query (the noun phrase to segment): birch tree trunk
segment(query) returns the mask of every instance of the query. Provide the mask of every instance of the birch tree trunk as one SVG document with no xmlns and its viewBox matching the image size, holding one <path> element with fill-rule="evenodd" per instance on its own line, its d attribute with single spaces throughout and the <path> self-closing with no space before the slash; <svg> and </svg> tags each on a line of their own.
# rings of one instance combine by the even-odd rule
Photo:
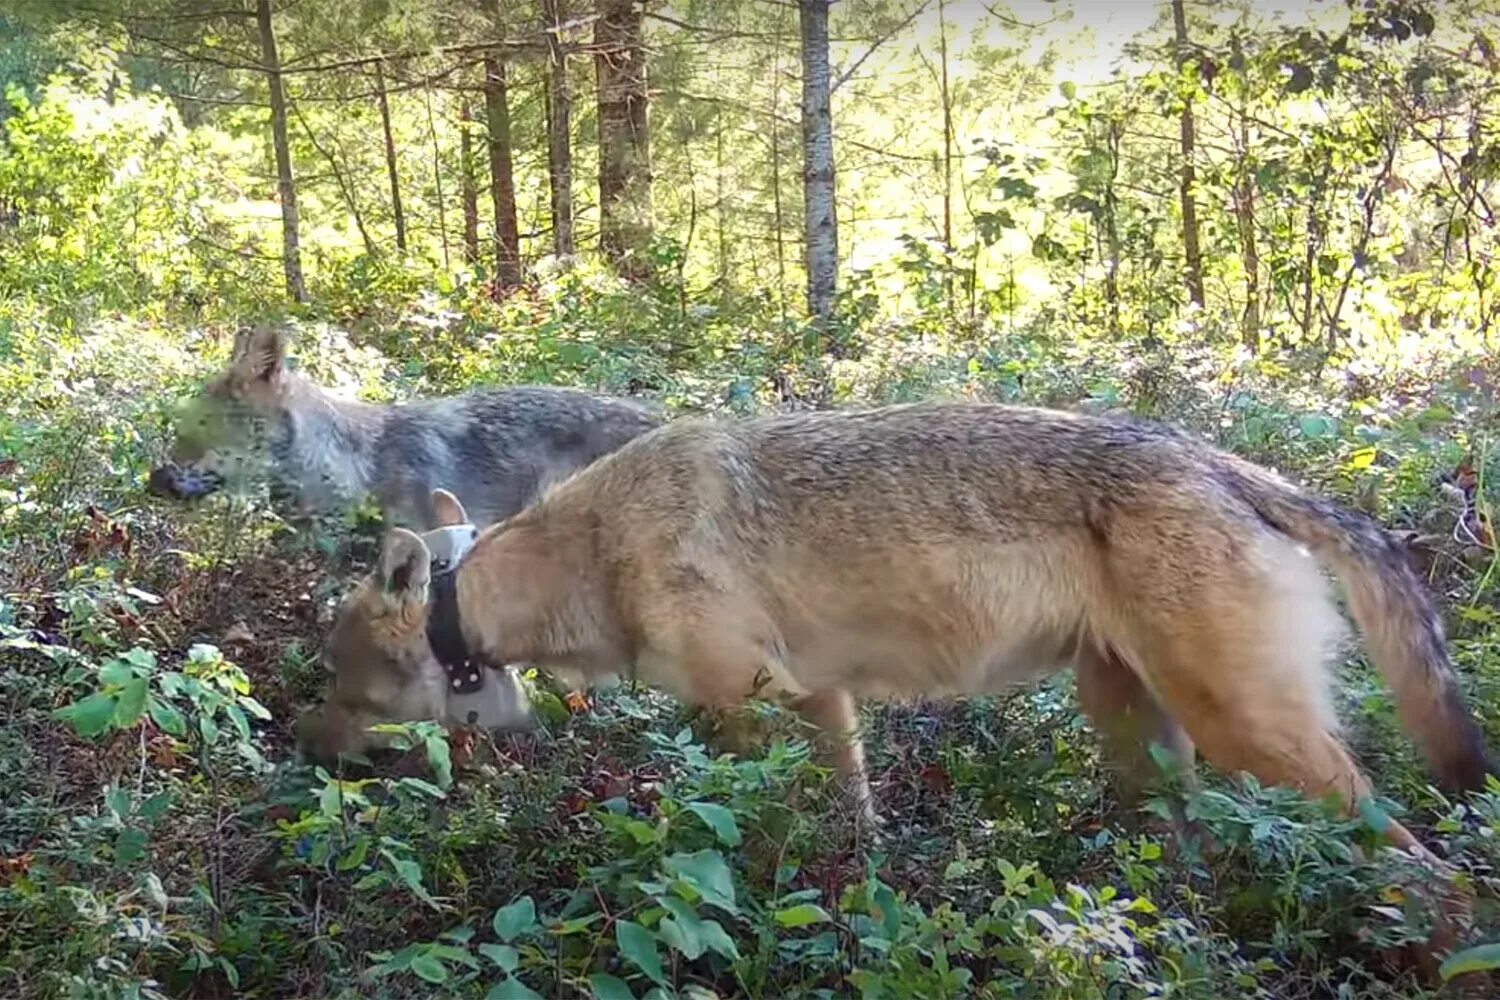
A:
<svg viewBox="0 0 1500 1000">
<path fill-rule="evenodd" d="M 805 244 L 808 309 L 815 322 L 826 323 L 832 314 L 836 291 L 838 253 L 830 89 L 830 68 L 828 27 L 830 0 L 799 0 L 803 71 L 802 120 L 804 170 Z"/>
</svg>

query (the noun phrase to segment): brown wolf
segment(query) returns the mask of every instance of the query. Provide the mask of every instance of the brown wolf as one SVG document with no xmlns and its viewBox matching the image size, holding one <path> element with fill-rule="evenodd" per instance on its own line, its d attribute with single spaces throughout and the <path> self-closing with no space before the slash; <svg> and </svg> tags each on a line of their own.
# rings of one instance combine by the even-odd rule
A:
<svg viewBox="0 0 1500 1000">
<path fill-rule="evenodd" d="M 481 535 L 459 565 L 453 586 L 431 586 L 430 553 L 420 536 L 398 529 L 387 536 L 380 568 L 346 600 L 328 646 L 344 704 L 378 716 L 397 689 L 390 680 L 434 663 L 430 616 L 446 621 L 472 655 L 492 663 L 527 662 L 597 678 L 623 668 L 698 705 L 729 708 L 751 697 L 783 696 L 837 741 L 836 760 L 868 812 L 870 798 L 856 726 L 855 697 L 977 695 L 1071 664 L 1077 671 L 1080 698 L 1127 774 L 1141 767 L 1143 743 L 1160 738 L 1228 770 L 1338 798 L 1351 809 L 1372 790 L 1338 736 L 1324 666 L 1343 627 L 1317 562 L 1340 576 L 1375 663 L 1394 690 L 1402 720 L 1445 785 L 1480 788 L 1490 767 L 1481 735 L 1458 693 L 1438 616 L 1400 551 L 1372 521 L 1302 492 L 1268 471 L 1162 427 L 1023 408 L 976 404 L 920 404 L 863 411 L 802 413 L 732 423 L 681 421 L 640 437 L 550 490 L 539 502 Z M 332 702 L 317 747 L 327 754 L 366 744 L 358 720 Z M 1409 832 L 1392 823 L 1391 841 L 1421 851 Z M 462 521 L 457 505 L 442 501 L 440 520 Z"/>
<path fill-rule="evenodd" d="M 208 384 L 178 426 L 172 462 L 151 472 L 152 491 L 188 500 L 219 489 L 237 464 L 271 459 L 277 484 L 291 487 L 305 508 L 324 509 L 374 495 L 390 519 L 421 530 L 436 526 L 430 498 L 436 486 L 454 491 L 481 526 L 506 518 L 534 499 L 547 486 L 660 423 L 660 418 L 635 402 L 560 388 L 528 387 L 477 390 L 452 397 L 385 406 L 340 399 L 287 366 L 287 338 L 279 329 L 240 329 L 228 367 Z"/>
</svg>

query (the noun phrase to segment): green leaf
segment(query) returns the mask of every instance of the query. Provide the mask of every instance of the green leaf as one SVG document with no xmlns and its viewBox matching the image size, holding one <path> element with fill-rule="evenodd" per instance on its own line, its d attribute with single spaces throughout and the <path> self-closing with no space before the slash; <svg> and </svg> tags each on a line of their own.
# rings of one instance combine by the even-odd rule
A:
<svg viewBox="0 0 1500 1000">
<path fill-rule="evenodd" d="M 588 978 L 595 1000 L 636 1000 L 635 996 L 629 986 L 623 981 L 613 976 L 602 973 L 595 973 Z"/>
<path fill-rule="evenodd" d="M 619 921 L 616 925 L 616 939 L 622 954 L 634 964 L 653 981 L 661 985 L 665 985 L 664 971 L 655 936 L 641 925 L 632 921 Z"/>
<path fill-rule="evenodd" d="M 620 825 L 634 840 L 639 845 L 646 845 L 658 843 L 664 839 L 664 831 L 656 824 L 647 823 L 641 820 L 633 819 L 623 820 Z"/>
<path fill-rule="evenodd" d="M 149 673 L 156 667 L 156 656 L 152 651 L 139 647 L 134 647 L 117 659 L 135 668 L 140 672 Z"/>
<path fill-rule="evenodd" d="M 114 659 L 103 666 L 99 672 L 99 679 L 101 683 L 111 686 L 121 686 L 125 684 L 135 676 L 135 672 L 127 662 L 122 659 Z"/>
<path fill-rule="evenodd" d="M 514 978 L 507 978 L 491 988 L 486 995 L 486 1000 L 546 1000 L 542 996 L 529 988 L 519 980 Z"/>
<path fill-rule="evenodd" d="M 681 954 L 690 961 L 695 960 L 703 954 L 705 947 L 700 931 L 702 921 L 695 918 L 689 922 L 673 918 L 664 918 L 658 926 L 658 933 L 662 941 Z"/>
<path fill-rule="evenodd" d="M 736 945 L 717 921 L 702 919 L 692 904 L 674 896 L 658 896 L 658 902 L 672 915 L 659 924 L 659 933 L 663 941 L 690 959 L 699 957 L 705 949 L 714 951 L 734 962 L 740 958 Z"/>
<path fill-rule="evenodd" d="M 145 712 L 148 692 L 148 680 L 143 677 L 134 677 L 127 682 L 120 693 L 114 716 L 114 724 L 120 728 L 130 728 L 137 724 Z"/>
<path fill-rule="evenodd" d="M 354 842 L 350 848 L 339 857 L 335 867 L 340 871 L 349 871 L 363 865 L 367 858 L 370 842 L 367 837 L 361 837 Z"/>
<path fill-rule="evenodd" d="M 329 781 L 323 789 L 320 795 L 320 810 L 324 816 L 332 819 L 340 816 L 342 804 L 342 793 L 336 781 Z"/>
<path fill-rule="evenodd" d="M 399 785 L 404 788 L 415 789 L 423 794 L 438 799 L 446 798 L 446 792 L 431 783 L 418 778 L 410 777 L 404 777 L 399 780 Z"/>
<path fill-rule="evenodd" d="M 222 972 L 233 990 L 238 990 L 240 986 L 240 980 L 238 970 L 229 960 L 222 956 L 217 958 L 217 965 Z"/>
<path fill-rule="evenodd" d="M 706 946 L 730 961 L 738 961 L 740 957 L 737 947 L 732 939 L 717 920 L 708 919 L 702 922 L 700 933 Z"/>
<path fill-rule="evenodd" d="M 251 738 L 251 730 L 247 719 L 244 713 L 237 705 L 231 704 L 225 706 L 225 710 L 241 742 L 249 742 Z"/>
<path fill-rule="evenodd" d="M 55 718 L 69 723 L 80 736 L 87 737 L 97 736 L 109 728 L 114 718 L 118 699 L 115 694 L 105 694 L 101 692 L 90 695 L 79 701 L 57 710 L 54 714 Z"/>
<path fill-rule="evenodd" d="M 1462 975 L 1500 969 L 1500 943 L 1491 943 L 1469 948 L 1451 955 L 1441 963 L 1439 970 L 1441 977 L 1445 982 Z"/>
<path fill-rule="evenodd" d="M 1373 798 L 1366 797 L 1359 800 L 1357 806 L 1359 814 L 1373 831 L 1383 835 L 1389 828 L 1392 822 L 1388 814 L 1376 804 Z"/>
<path fill-rule="evenodd" d="M 670 874 L 692 887 L 709 903 L 732 913 L 737 912 L 734 887 L 730 871 L 722 855 L 717 850 L 703 850 L 698 852 L 674 854 L 665 859 L 664 866 Z"/>
<path fill-rule="evenodd" d="M 491 960 L 496 966 L 506 973 L 514 972 L 519 965 L 520 957 L 519 951 L 512 946 L 489 943 L 482 943 L 476 947 L 480 953 Z"/>
<path fill-rule="evenodd" d="M 153 823 L 160 819 L 171 807 L 173 799 L 171 792 L 163 791 L 152 796 L 139 805 L 139 814 L 149 822 Z"/>
<path fill-rule="evenodd" d="M 1326 437 L 1333 433 L 1334 427 L 1333 422 L 1324 416 L 1313 414 L 1299 418 L 1298 427 L 1303 437 L 1310 440 L 1314 440 Z"/>
<path fill-rule="evenodd" d="M 774 916 L 776 921 L 783 927 L 794 928 L 807 926 L 812 924 L 828 922 L 832 919 L 823 908 L 815 904 L 809 903 L 805 903 L 777 911 Z"/>
<path fill-rule="evenodd" d="M 254 698 L 247 696 L 241 696 L 237 699 L 243 709 L 259 720 L 268 721 L 272 718 L 270 711 Z"/>
<path fill-rule="evenodd" d="M 591 914 L 559 922 L 550 928 L 551 932 L 555 935 L 561 937 L 580 933 L 604 917 L 601 913 L 596 912 Z"/>
<path fill-rule="evenodd" d="M 477 971 L 480 967 L 480 963 L 466 950 L 449 944 L 437 943 L 428 946 L 427 953 L 440 960 L 457 963 Z"/>
<path fill-rule="evenodd" d="M 420 864 L 416 861 L 411 859 L 391 858 L 392 866 L 402 881 L 416 894 L 425 901 L 432 902 L 431 898 L 422 883 L 422 870 Z"/>
<path fill-rule="evenodd" d="M 571 715 L 561 699 L 555 693 L 544 690 L 539 690 L 532 694 L 532 706 L 538 717 L 550 725 L 560 726 L 566 723 Z"/>
<path fill-rule="evenodd" d="M 451 787 L 453 780 L 450 747 L 445 735 L 439 734 L 425 738 L 426 756 L 440 787 L 444 789 Z"/>
<path fill-rule="evenodd" d="M 128 865 L 138 860 L 144 855 L 147 842 L 147 836 L 145 832 L 137 829 L 127 828 L 119 833 L 115 842 L 115 862 L 120 865 Z"/>
<path fill-rule="evenodd" d="M 1059 91 L 1066 100 L 1071 101 L 1076 97 L 1076 85 L 1071 81 L 1065 81 L 1059 82 Z"/>
<path fill-rule="evenodd" d="M 727 808 L 718 804 L 706 802 L 694 802 L 687 805 L 688 810 L 698 816 L 716 835 L 722 843 L 731 847 L 739 845 L 742 839 L 734 814 Z"/>
<path fill-rule="evenodd" d="M 508 944 L 520 936 L 531 931 L 537 927 L 536 909 L 532 897 L 526 895 L 497 910 L 492 921 L 493 929 L 501 941 Z"/>
<path fill-rule="evenodd" d="M 421 954 L 412 958 L 409 969 L 416 975 L 429 983 L 440 984 L 446 981 L 449 975 L 447 967 L 437 958 L 429 954 Z"/>
</svg>

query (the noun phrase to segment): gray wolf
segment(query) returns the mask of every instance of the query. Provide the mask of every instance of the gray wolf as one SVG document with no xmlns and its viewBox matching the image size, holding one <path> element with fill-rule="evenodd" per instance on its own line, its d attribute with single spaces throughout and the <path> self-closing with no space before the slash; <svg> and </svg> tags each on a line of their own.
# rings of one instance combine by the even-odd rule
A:
<svg viewBox="0 0 1500 1000">
<path fill-rule="evenodd" d="M 1076 671 L 1080 697 L 1123 775 L 1139 774 L 1154 739 L 1232 772 L 1337 798 L 1351 811 L 1372 789 L 1340 739 L 1324 667 L 1344 628 L 1319 564 L 1338 575 L 1376 666 L 1393 689 L 1402 722 L 1444 784 L 1457 790 L 1482 787 L 1490 765 L 1480 731 L 1460 696 L 1438 615 L 1401 551 L 1373 521 L 1298 489 L 1276 474 L 1163 427 L 1019 407 L 944 403 L 773 416 L 740 422 L 680 421 L 643 435 L 554 487 L 528 509 L 482 533 L 462 560 L 446 598 L 468 651 L 492 664 L 523 662 L 593 680 L 625 669 L 695 705 L 727 709 L 753 698 L 785 698 L 822 731 L 867 820 L 873 817 L 854 699 L 983 694 L 1068 666 Z M 393 679 L 430 667 L 431 555 L 421 536 L 397 528 L 386 536 L 380 567 L 345 600 L 327 648 L 344 701 L 367 716 L 392 709 Z M 331 702 L 317 748 L 329 754 L 365 746 L 360 720 Z M 1384 831 L 1393 844 L 1423 853 L 1410 832 L 1394 822 Z M 461 522 L 462 511 L 444 502 L 439 517 Z"/>
<path fill-rule="evenodd" d="M 305 509 L 325 510 L 373 495 L 391 521 L 421 530 L 436 527 L 430 496 L 439 485 L 455 493 L 481 527 L 517 513 L 549 485 L 662 422 L 658 416 L 635 402 L 567 389 L 534 386 L 476 390 L 455 396 L 387 406 L 340 399 L 287 366 L 287 335 L 273 328 L 240 329 L 227 367 L 207 384 L 178 425 L 171 462 L 152 471 L 149 482 L 152 492 L 188 500 L 216 491 L 245 464 L 271 460 L 275 482 L 292 489 Z"/>
</svg>

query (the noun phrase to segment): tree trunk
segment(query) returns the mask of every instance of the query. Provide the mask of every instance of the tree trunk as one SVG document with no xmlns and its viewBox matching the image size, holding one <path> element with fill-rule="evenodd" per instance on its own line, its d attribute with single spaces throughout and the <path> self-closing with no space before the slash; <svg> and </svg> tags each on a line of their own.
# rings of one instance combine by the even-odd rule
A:
<svg viewBox="0 0 1500 1000">
<path fill-rule="evenodd" d="M 382 64 L 375 63 L 377 103 L 382 124 L 386 164 L 389 181 L 397 247 L 404 253 L 407 247 L 406 223 L 401 198 L 398 165 Z"/>
<path fill-rule="evenodd" d="M 1180 195 L 1184 249 L 1189 290 L 1192 301 L 1201 308 L 1205 302 L 1203 268 L 1196 208 L 1194 196 L 1195 176 L 1194 164 L 1195 130 L 1192 98 L 1185 98 L 1180 120 L 1181 165 L 1179 191 Z M 1171 4 L 1174 24 L 1179 71 L 1189 59 L 1187 27 L 1184 0 L 1172 0 Z"/>
<path fill-rule="evenodd" d="M 287 109 L 282 81 L 282 73 L 272 23 L 271 0 L 256 0 L 256 15 L 262 60 L 268 83 L 273 145 L 278 179 L 278 195 L 281 209 L 283 236 L 283 266 L 288 294 L 295 302 L 307 301 L 300 256 L 298 211 L 288 135 Z"/>
<path fill-rule="evenodd" d="M 830 67 L 828 25 L 830 0 L 799 0 L 803 71 L 802 120 L 804 171 L 805 243 L 809 312 L 816 323 L 825 324 L 832 314 L 836 292 L 838 250 L 835 198 L 835 181 L 830 94 Z"/>
<path fill-rule="evenodd" d="M 472 144 L 472 113 L 468 98 L 464 97 L 460 109 L 460 174 L 461 196 L 464 225 L 465 260 L 471 267 L 479 263 L 480 257 L 478 229 L 478 204 L 477 183 Z"/>
<path fill-rule="evenodd" d="M 721 296 L 726 295 L 729 285 L 730 259 L 725 221 L 725 212 L 727 197 L 726 186 L 725 123 L 722 108 L 716 117 L 715 126 L 715 211 L 717 254 L 717 282 Z M 719 83 L 716 75 L 715 84 Z"/>
<path fill-rule="evenodd" d="M 435 125 L 435 119 L 432 102 L 432 88 L 424 85 L 423 92 L 432 158 L 433 178 L 435 190 L 438 226 L 444 271 L 451 269 L 451 257 L 446 218 L 446 200 L 444 191 L 441 149 Z"/>
<path fill-rule="evenodd" d="M 1261 311 L 1259 276 L 1260 265 L 1257 237 L 1254 178 L 1248 167 L 1241 165 L 1234 201 L 1241 246 L 1242 266 L 1245 273 L 1245 308 L 1242 318 L 1242 344 L 1253 352 L 1258 352 L 1260 345 Z M 1242 102 L 1240 110 L 1239 152 L 1242 157 L 1248 155 L 1248 131 L 1247 110 Z"/>
<path fill-rule="evenodd" d="M 484 93 L 487 119 L 491 190 L 495 224 L 496 279 L 500 288 L 512 288 L 520 283 L 520 258 L 513 171 L 513 160 L 505 62 L 498 54 L 490 54 L 484 60 Z"/>
<path fill-rule="evenodd" d="M 942 104 L 943 134 L 943 236 L 945 255 L 945 299 L 950 321 L 955 316 L 955 310 L 952 265 L 954 250 L 952 218 L 953 126 L 948 60 L 946 8 L 945 0 L 938 0 L 939 20 L 940 92 Z"/>
<path fill-rule="evenodd" d="M 1119 274 L 1122 252 L 1118 220 L 1118 200 L 1115 190 L 1119 169 L 1119 151 L 1118 126 L 1111 124 L 1110 129 L 1110 174 L 1104 194 L 1104 235 L 1108 260 L 1105 275 L 1105 291 L 1109 314 L 1109 323 L 1112 336 L 1119 338 L 1122 333 L 1120 311 Z"/>
<path fill-rule="evenodd" d="M 787 318 L 787 294 L 784 208 L 782 186 L 780 112 L 781 72 L 781 40 L 782 14 L 778 11 L 774 51 L 771 112 L 770 117 L 771 157 L 777 276 L 777 300 L 781 322 L 785 325 Z"/>
<path fill-rule="evenodd" d="M 594 35 L 599 127 L 600 245 L 603 253 L 625 277 L 638 280 L 650 272 L 645 255 L 651 231 L 651 190 L 645 54 L 642 44 L 642 10 L 637 0 L 598 0 Z"/>
<path fill-rule="evenodd" d="M 548 171 L 554 250 L 559 257 L 571 255 L 575 252 L 572 188 L 571 127 L 571 101 L 567 73 L 567 53 L 560 36 L 561 27 L 565 20 L 564 0 L 544 0 L 543 8 L 549 58 L 547 77 L 546 125 L 548 141 Z"/>
</svg>

